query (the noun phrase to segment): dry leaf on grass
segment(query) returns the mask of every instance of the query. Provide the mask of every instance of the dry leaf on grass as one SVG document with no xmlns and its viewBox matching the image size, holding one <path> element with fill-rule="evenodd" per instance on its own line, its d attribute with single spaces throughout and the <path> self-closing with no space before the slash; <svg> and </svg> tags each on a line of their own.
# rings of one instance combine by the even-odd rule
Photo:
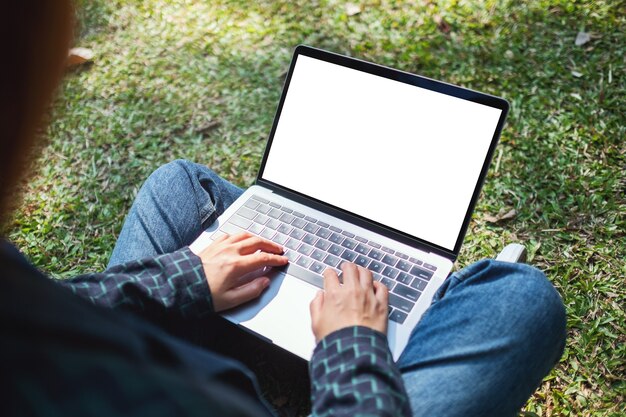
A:
<svg viewBox="0 0 626 417">
<path fill-rule="evenodd" d="M 353 3 L 348 3 L 345 5 L 345 9 L 347 16 L 352 16 L 360 13 L 361 11 L 361 6 Z"/>
<path fill-rule="evenodd" d="M 575 41 L 575 45 L 577 46 L 581 46 L 587 43 L 591 40 L 591 37 L 590 33 L 589 33 L 581 31 L 577 34 Z"/>
<path fill-rule="evenodd" d="M 442 33 L 447 34 L 451 31 L 451 27 L 449 23 L 440 15 L 436 15 L 432 18 L 436 24 L 438 28 Z"/>
<path fill-rule="evenodd" d="M 66 67 L 74 67 L 79 65 L 83 65 L 83 64 L 92 62 L 94 55 L 93 51 L 87 48 L 78 47 L 70 49 L 66 63 Z"/>
<path fill-rule="evenodd" d="M 490 223 L 497 223 L 515 218 L 518 212 L 514 209 L 512 209 L 507 212 L 503 213 L 502 212 L 494 216 L 488 214 L 484 216 L 485 221 L 489 222 Z"/>
</svg>

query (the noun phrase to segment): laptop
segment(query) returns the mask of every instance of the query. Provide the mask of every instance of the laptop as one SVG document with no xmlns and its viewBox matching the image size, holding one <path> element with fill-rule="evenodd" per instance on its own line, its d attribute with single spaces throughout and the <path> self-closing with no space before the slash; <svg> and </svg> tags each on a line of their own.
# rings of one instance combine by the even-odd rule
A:
<svg viewBox="0 0 626 417">
<path fill-rule="evenodd" d="M 323 284 L 322 273 L 328 267 L 340 272 L 341 262 L 352 262 L 371 270 L 375 279 L 389 287 L 389 310 L 388 341 L 394 359 L 398 359 L 408 342 L 410 333 L 430 304 L 433 296 L 449 274 L 457 257 L 508 110 L 508 103 L 503 99 L 357 59 L 301 45 L 295 49 L 255 185 L 246 190 L 190 247 L 197 254 L 219 236 L 246 231 L 281 244 L 290 261 L 287 266 L 270 271 L 271 284 L 258 299 L 223 313 L 223 317 L 263 339 L 307 360 L 311 358 L 315 344 L 308 305 Z"/>
</svg>

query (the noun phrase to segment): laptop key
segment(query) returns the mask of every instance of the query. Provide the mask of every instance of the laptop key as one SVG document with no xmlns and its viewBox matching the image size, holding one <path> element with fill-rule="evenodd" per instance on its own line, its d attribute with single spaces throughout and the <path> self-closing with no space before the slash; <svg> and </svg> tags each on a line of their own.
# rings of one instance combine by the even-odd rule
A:
<svg viewBox="0 0 626 417">
<path fill-rule="evenodd" d="M 245 218 L 239 216 L 235 214 L 230 218 L 228 222 L 236 225 L 237 226 L 243 228 L 241 229 L 246 229 L 251 226 L 253 222 L 252 221 Z"/>
<path fill-rule="evenodd" d="M 330 230 L 325 228 L 321 228 L 317 231 L 316 235 L 322 238 L 327 239 L 330 235 L 333 232 L 330 232 Z"/>
<path fill-rule="evenodd" d="M 276 233 L 276 234 L 271 240 L 276 243 L 280 245 L 284 245 L 287 240 L 288 240 L 288 236 L 285 235 L 280 233 Z"/>
<path fill-rule="evenodd" d="M 410 256 L 409 261 L 412 263 L 418 265 L 422 265 L 422 261 L 419 260 L 415 258 L 411 257 Z"/>
<path fill-rule="evenodd" d="M 370 241 L 368 244 L 373 247 L 377 249 L 380 249 L 381 247 L 381 245 L 377 243 Z"/>
<path fill-rule="evenodd" d="M 320 226 L 324 228 L 328 228 L 330 226 L 329 224 L 324 222 L 320 220 L 319 221 L 318 219 L 317 224 Z"/>
<path fill-rule="evenodd" d="M 379 273 L 384 269 L 385 265 L 378 261 L 373 260 L 369 265 L 368 267 L 371 271 Z"/>
<path fill-rule="evenodd" d="M 310 257 L 317 261 L 321 261 L 326 257 L 326 253 L 317 249 L 315 249 L 310 255 Z"/>
<path fill-rule="evenodd" d="M 304 218 L 305 216 L 305 215 L 299 212 L 295 211 L 293 211 L 293 215 L 299 218 Z"/>
<path fill-rule="evenodd" d="M 266 224 L 266 227 L 276 230 L 281 224 L 278 220 L 274 219 L 270 219 Z"/>
<path fill-rule="evenodd" d="M 368 247 L 366 245 L 362 244 L 358 244 L 355 248 L 355 251 L 358 253 L 365 255 L 370 251 Z"/>
<path fill-rule="evenodd" d="M 296 262 L 296 264 L 308 269 L 308 268 L 313 262 L 313 260 L 304 256 L 300 256 Z"/>
<path fill-rule="evenodd" d="M 349 262 L 353 262 L 357 255 L 356 253 L 346 249 L 341 255 L 341 258 L 346 260 Z"/>
<path fill-rule="evenodd" d="M 276 230 L 284 234 L 290 234 L 292 230 L 295 230 L 292 227 L 286 224 L 282 223 Z"/>
<path fill-rule="evenodd" d="M 298 249 L 297 251 L 302 254 L 309 256 L 313 250 L 313 247 L 306 244 L 302 244 Z"/>
<path fill-rule="evenodd" d="M 396 252 L 393 249 L 386 247 L 383 246 L 381 249 L 385 252 L 393 255 Z"/>
<path fill-rule="evenodd" d="M 272 208 L 267 214 L 270 218 L 271 217 L 275 219 L 278 219 L 283 213 L 282 211 L 276 208 Z"/>
<path fill-rule="evenodd" d="M 237 234 L 243 232 L 244 230 L 238 227 L 231 223 L 226 223 L 220 227 L 220 230 L 225 233 L 231 235 Z"/>
<path fill-rule="evenodd" d="M 413 277 L 405 272 L 400 272 L 396 278 L 396 280 L 406 285 L 408 285 L 412 282 L 413 278 Z"/>
<path fill-rule="evenodd" d="M 291 224 L 292 221 L 296 219 L 296 217 L 290 214 L 286 213 L 284 213 L 278 218 L 285 223 L 290 224 Z"/>
<path fill-rule="evenodd" d="M 320 227 L 312 223 L 307 223 L 303 229 L 304 230 L 309 233 L 311 233 L 313 234 L 317 232 L 319 228 Z"/>
<path fill-rule="evenodd" d="M 271 202 L 268 204 L 272 207 L 276 208 L 280 208 L 281 206 L 279 204 L 272 202 Z"/>
<path fill-rule="evenodd" d="M 383 258 L 384 254 L 384 253 L 374 249 L 373 249 L 369 252 L 368 256 L 376 260 L 380 260 Z"/>
<path fill-rule="evenodd" d="M 343 231 L 342 234 L 343 235 L 349 238 L 354 238 L 355 236 L 355 235 L 347 231 Z"/>
<path fill-rule="evenodd" d="M 411 264 L 410 263 L 405 261 L 406 260 L 399 260 L 397 264 L 396 265 L 397 268 L 405 272 L 409 272 L 411 268 Z"/>
<path fill-rule="evenodd" d="M 400 311 L 396 309 L 394 309 L 389 316 L 389 320 L 396 322 L 400 324 L 404 323 L 405 319 L 407 318 L 407 314 Z"/>
<path fill-rule="evenodd" d="M 363 243 L 367 243 L 368 241 L 368 240 L 364 238 L 359 236 L 355 236 L 355 240 L 357 240 L 359 242 Z"/>
<path fill-rule="evenodd" d="M 393 268 L 389 266 L 388 266 L 383 270 L 382 275 L 383 275 L 392 279 L 395 279 L 397 276 L 399 272 L 398 270 Z"/>
<path fill-rule="evenodd" d="M 258 214 L 254 219 L 254 221 L 260 224 L 264 225 L 269 219 L 270 218 L 262 214 Z"/>
<path fill-rule="evenodd" d="M 353 249 L 355 248 L 357 244 L 356 241 L 353 240 L 349 238 L 346 238 L 341 244 L 342 246 L 347 248 L 348 249 Z"/>
<path fill-rule="evenodd" d="M 330 230 L 334 231 L 332 232 L 341 233 L 342 231 L 343 230 L 339 228 L 331 225 L 330 227 L 329 225 Z"/>
<path fill-rule="evenodd" d="M 318 239 L 313 235 L 307 233 L 302 240 L 303 240 L 303 242 L 311 245 L 315 243 Z"/>
<path fill-rule="evenodd" d="M 245 206 L 253 210 L 255 210 L 260 204 L 259 202 L 252 199 L 248 199 L 244 205 Z"/>
<path fill-rule="evenodd" d="M 292 238 L 290 238 L 285 244 L 284 246 L 288 248 L 293 250 L 297 250 L 301 243 L 300 241 Z"/>
<path fill-rule="evenodd" d="M 315 244 L 314 246 L 325 251 L 331 246 L 331 243 L 328 241 L 321 239 L 319 239 Z"/>
<path fill-rule="evenodd" d="M 332 244 L 328 250 L 329 253 L 334 255 L 338 256 L 342 253 L 344 249 L 341 247 L 335 244 Z"/>
<path fill-rule="evenodd" d="M 394 256 L 389 255 L 385 255 L 382 260 L 382 262 L 386 264 L 391 266 L 395 266 L 395 265 L 399 259 Z"/>
<path fill-rule="evenodd" d="M 276 233 L 274 230 L 267 228 L 265 228 L 260 234 L 260 236 L 266 239 L 271 240 L 272 238 Z"/>
<path fill-rule="evenodd" d="M 256 211 L 263 214 L 267 214 L 270 210 L 272 208 L 268 205 L 264 204 L 260 204 L 256 209 Z"/>
<path fill-rule="evenodd" d="M 297 229 L 294 229 L 290 234 L 291 237 L 295 239 L 301 240 L 305 235 L 305 232 L 302 231 Z"/>
<path fill-rule="evenodd" d="M 433 276 L 433 272 L 419 268 L 414 266 L 410 271 L 411 275 L 413 275 L 428 281 Z"/>
<path fill-rule="evenodd" d="M 239 215 L 247 219 L 252 220 L 257 214 L 256 212 L 246 207 L 241 207 L 237 212 Z"/>
<path fill-rule="evenodd" d="M 424 262 L 423 267 L 428 269 L 432 271 L 436 271 L 437 269 L 437 267 L 433 265 L 426 263 L 425 264 Z"/>
<path fill-rule="evenodd" d="M 316 273 L 321 274 L 325 268 L 326 267 L 322 264 L 317 262 L 313 262 L 313 264 L 308 269 Z"/>
<path fill-rule="evenodd" d="M 288 250 L 284 252 L 283 255 L 284 256 L 288 258 L 289 262 L 295 262 L 299 256 L 302 256 L 296 252 L 291 250 Z"/>
<path fill-rule="evenodd" d="M 388 294 L 389 300 L 389 305 L 393 306 L 393 307 L 405 312 L 408 313 L 410 312 L 414 304 L 410 301 L 391 293 Z"/>
<path fill-rule="evenodd" d="M 408 260 L 409 258 L 408 256 L 402 253 L 396 252 L 395 256 L 396 255 L 399 258 L 404 260 Z"/>
<path fill-rule="evenodd" d="M 383 277 L 380 282 L 384 284 L 384 285 L 388 287 L 389 291 L 392 291 L 394 287 L 396 284 L 394 281 L 386 277 Z M 403 284 L 399 284 L 397 285 L 401 285 Z"/>
<path fill-rule="evenodd" d="M 335 256 L 331 255 L 327 255 L 323 262 L 327 265 L 332 266 L 330 267 L 335 267 L 339 264 L 340 260 L 340 259 Z"/>
<path fill-rule="evenodd" d="M 317 222 L 317 219 L 313 218 L 309 216 L 305 216 L 305 219 L 310 222 L 315 223 Z"/>
<path fill-rule="evenodd" d="M 280 209 L 285 212 L 288 213 L 292 213 L 293 211 L 293 210 L 286 207 L 281 207 Z"/>
<path fill-rule="evenodd" d="M 332 233 L 328 239 L 333 243 L 337 243 L 338 244 L 342 242 L 344 238 L 339 234 L 337 233 Z"/>
<path fill-rule="evenodd" d="M 270 203 L 268 202 L 270 201 L 263 198 L 256 195 L 253 195 L 251 198 L 266 204 Z"/>
<path fill-rule="evenodd" d="M 315 286 L 319 288 L 323 289 L 323 278 L 319 275 L 307 269 L 311 266 L 313 261 L 301 255 L 295 263 L 290 263 L 281 269 L 286 273 L 298 278 Z M 301 264 L 305 264 L 308 260 L 309 264 L 307 267 L 303 267 Z M 324 268 L 323 264 L 321 268 Z"/>
<path fill-rule="evenodd" d="M 215 240 L 221 237 L 226 235 L 227 234 L 220 230 L 217 231 L 210 236 L 211 240 Z"/>
<path fill-rule="evenodd" d="M 417 291 L 402 284 L 398 283 L 394 289 L 393 290 L 394 293 L 401 296 L 406 298 L 412 301 L 417 301 L 417 300 L 421 294 L 421 292 Z"/>
<path fill-rule="evenodd" d="M 359 255 L 353 262 L 358 265 L 366 268 L 370 261 L 368 258 L 362 255 Z"/>
<path fill-rule="evenodd" d="M 258 223 L 253 223 L 248 229 L 248 231 L 254 234 L 259 235 L 264 228 L 263 225 L 262 225 Z"/>
<path fill-rule="evenodd" d="M 412 287 L 419 291 L 423 291 L 426 287 L 428 283 L 425 281 L 421 280 L 421 279 L 416 277 L 410 285 Z"/>
<path fill-rule="evenodd" d="M 306 226 L 307 222 L 305 220 L 297 218 L 291 224 L 291 225 L 300 229 L 302 229 Z"/>
</svg>

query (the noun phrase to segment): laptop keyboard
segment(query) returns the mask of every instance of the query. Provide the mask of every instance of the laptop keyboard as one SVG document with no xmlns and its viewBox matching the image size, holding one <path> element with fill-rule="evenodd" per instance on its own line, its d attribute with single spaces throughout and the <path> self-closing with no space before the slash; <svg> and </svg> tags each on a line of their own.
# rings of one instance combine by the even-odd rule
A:
<svg viewBox="0 0 626 417">
<path fill-rule="evenodd" d="M 341 263 L 345 261 L 352 262 L 370 270 L 374 278 L 389 288 L 389 319 L 398 323 L 403 323 L 432 277 L 436 267 L 354 234 L 258 196 L 252 196 L 220 229 L 221 233 L 234 234 L 246 231 L 282 245 L 285 250 L 284 254 L 291 262 L 284 268 L 286 272 L 323 289 L 323 272 L 329 267 L 341 275 Z M 220 231 L 211 236 L 214 239 L 220 236 Z"/>
</svg>

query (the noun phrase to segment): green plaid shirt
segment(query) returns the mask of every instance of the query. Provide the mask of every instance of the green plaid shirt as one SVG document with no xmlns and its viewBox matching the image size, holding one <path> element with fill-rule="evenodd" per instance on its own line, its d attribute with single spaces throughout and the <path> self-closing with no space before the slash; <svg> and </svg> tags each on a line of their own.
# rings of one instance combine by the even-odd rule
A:
<svg viewBox="0 0 626 417">
<path fill-rule="evenodd" d="M 186 247 L 173 253 L 131 262 L 111 268 L 103 273 L 89 274 L 53 283 L 14 254 L 3 243 L 0 247 L 0 267 L 7 276 L 0 280 L 0 318 L 11 326 L 5 328 L 0 353 L 1 387 L 11 400 L 0 406 L 0 415 L 207 415 L 224 416 L 239 415 L 262 416 L 271 414 L 259 395 L 254 395 L 256 383 L 246 370 L 237 368 L 225 358 L 174 340 L 131 317 L 92 307 L 57 287 L 62 286 L 97 306 L 129 311 L 157 324 L 164 316 L 199 317 L 213 313 L 211 297 L 200 259 Z M 385 336 L 368 328 L 352 327 L 334 332 L 318 343 L 311 362 L 313 416 L 409 416 L 410 410 L 402 380 L 390 354 Z M 228 375 L 226 381 L 219 375 Z"/>
</svg>

